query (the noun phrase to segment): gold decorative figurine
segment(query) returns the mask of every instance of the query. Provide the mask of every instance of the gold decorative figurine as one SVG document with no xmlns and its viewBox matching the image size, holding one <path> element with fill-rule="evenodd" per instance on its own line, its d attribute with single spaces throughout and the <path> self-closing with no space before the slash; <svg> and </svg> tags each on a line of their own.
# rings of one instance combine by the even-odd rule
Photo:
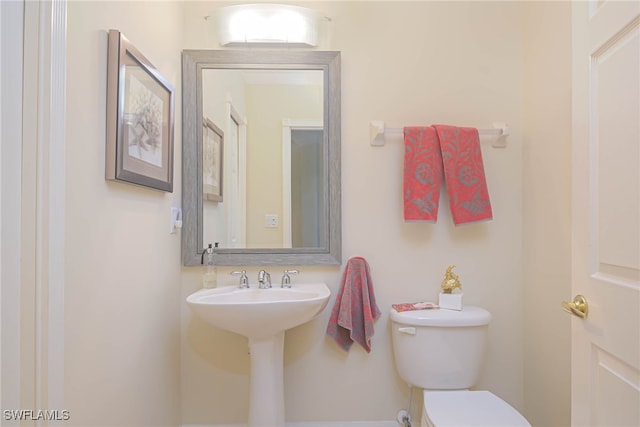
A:
<svg viewBox="0 0 640 427">
<path fill-rule="evenodd" d="M 454 289 L 458 288 L 462 289 L 461 283 L 457 274 L 453 273 L 453 269 L 457 266 L 451 264 L 447 269 L 443 280 L 441 286 L 442 293 L 451 294 Z"/>
<path fill-rule="evenodd" d="M 440 308 L 455 310 L 459 311 L 463 309 L 462 302 L 463 292 L 452 293 L 457 288 L 462 289 L 461 283 L 457 274 L 453 273 L 453 269 L 457 266 L 451 264 L 447 269 L 443 280 L 441 284 L 441 291 L 439 295 L 439 304 Z"/>
</svg>

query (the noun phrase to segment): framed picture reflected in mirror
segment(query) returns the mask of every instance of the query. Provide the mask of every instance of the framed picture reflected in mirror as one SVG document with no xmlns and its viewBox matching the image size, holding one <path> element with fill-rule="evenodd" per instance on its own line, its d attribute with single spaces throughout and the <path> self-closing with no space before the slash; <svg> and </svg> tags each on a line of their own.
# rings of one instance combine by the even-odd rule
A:
<svg viewBox="0 0 640 427">
<path fill-rule="evenodd" d="M 219 202 L 223 202 L 223 189 L 222 185 L 223 173 L 223 156 L 224 134 L 222 130 L 218 127 L 208 118 L 203 118 L 203 196 L 204 200 Z"/>
</svg>

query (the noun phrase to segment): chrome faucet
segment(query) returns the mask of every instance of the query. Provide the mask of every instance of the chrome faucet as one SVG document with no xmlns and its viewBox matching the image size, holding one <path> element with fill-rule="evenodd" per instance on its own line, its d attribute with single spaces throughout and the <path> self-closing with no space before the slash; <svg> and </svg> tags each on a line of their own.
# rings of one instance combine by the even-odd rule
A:
<svg viewBox="0 0 640 427">
<path fill-rule="evenodd" d="M 272 287 L 271 282 L 270 274 L 264 270 L 260 270 L 258 274 L 258 284 L 260 289 L 267 289 Z"/>
</svg>

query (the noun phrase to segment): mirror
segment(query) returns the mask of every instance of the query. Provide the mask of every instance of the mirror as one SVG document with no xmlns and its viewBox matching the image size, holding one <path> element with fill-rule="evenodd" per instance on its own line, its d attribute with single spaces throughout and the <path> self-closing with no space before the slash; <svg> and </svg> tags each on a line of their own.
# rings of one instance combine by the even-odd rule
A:
<svg viewBox="0 0 640 427">
<path fill-rule="evenodd" d="M 183 55 L 183 208 L 182 250 L 184 265 L 200 265 L 202 249 L 210 243 L 219 243 L 214 256 L 216 265 L 340 265 L 341 258 L 340 175 L 340 52 L 196 50 L 184 50 Z"/>
</svg>

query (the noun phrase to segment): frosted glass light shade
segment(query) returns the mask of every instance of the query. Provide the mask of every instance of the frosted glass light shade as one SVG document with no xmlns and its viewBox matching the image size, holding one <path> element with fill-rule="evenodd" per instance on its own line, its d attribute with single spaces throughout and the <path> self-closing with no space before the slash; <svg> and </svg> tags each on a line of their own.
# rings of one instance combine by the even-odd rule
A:
<svg viewBox="0 0 640 427">
<path fill-rule="evenodd" d="M 287 44 L 307 46 L 317 46 L 318 18 L 314 11 L 306 8 L 296 6 L 264 3 L 265 4 L 249 4 L 230 6 L 222 8 L 219 15 L 219 30 L 220 44 L 224 46 L 251 44 Z"/>
</svg>

